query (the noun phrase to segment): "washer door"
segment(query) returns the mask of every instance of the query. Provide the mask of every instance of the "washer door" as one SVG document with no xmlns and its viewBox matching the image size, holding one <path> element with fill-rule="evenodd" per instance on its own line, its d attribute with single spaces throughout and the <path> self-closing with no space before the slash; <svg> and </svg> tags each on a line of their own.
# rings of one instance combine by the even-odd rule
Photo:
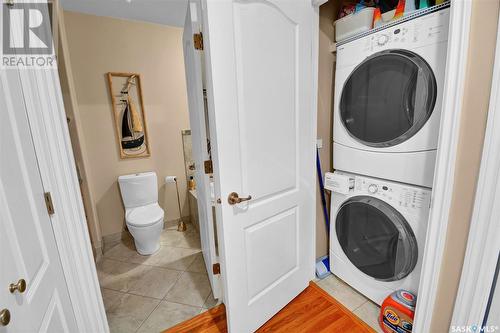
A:
<svg viewBox="0 0 500 333">
<path fill-rule="evenodd" d="M 396 281 L 404 278 L 414 269 L 418 258 L 418 251 L 416 238 L 409 224 L 400 213 L 387 203 L 376 198 L 367 196 L 355 196 L 343 203 L 338 212 L 336 219 L 336 234 L 341 247 L 351 263 L 364 273 L 378 280 L 385 281 Z"/>
<path fill-rule="evenodd" d="M 404 50 L 387 50 L 373 54 L 355 68 L 344 84 L 339 107 L 341 120 L 350 135 L 358 141 L 370 147 L 390 147 L 406 141 L 418 132 L 424 125 L 431 115 L 435 105 L 437 93 L 436 79 L 432 70 L 422 57 L 410 51 Z"/>
</svg>

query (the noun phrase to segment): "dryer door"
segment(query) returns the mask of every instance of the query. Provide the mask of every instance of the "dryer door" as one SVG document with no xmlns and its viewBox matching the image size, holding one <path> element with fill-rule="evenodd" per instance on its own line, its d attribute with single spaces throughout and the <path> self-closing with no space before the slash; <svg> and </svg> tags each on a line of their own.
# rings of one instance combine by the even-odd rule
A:
<svg viewBox="0 0 500 333">
<path fill-rule="evenodd" d="M 341 247 L 351 263 L 364 273 L 378 280 L 385 281 L 395 281 L 404 278 L 413 270 L 417 262 L 418 254 L 417 242 L 414 234 L 410 226 L 403 216 L 395 209 L 383 201 L 373 197 L 365 196 L 355 196 L 343 203 L 338 212 L 335 224 L 337 238 Z"/>
<path fill-rule="evenodd" d="M 361 143 L 371 147 L 390 147 L 406 141 L 418 132 L 424 125 L 431 115 L 435 105 L 437 92 L 436 80 L 431 68 L 422 57 L 410 51 L 397 49 L 378 52 L 369 57 L 353 70 L 342 90 L 339 108 L 342 122 L 350 135 Z"/>
</svg>

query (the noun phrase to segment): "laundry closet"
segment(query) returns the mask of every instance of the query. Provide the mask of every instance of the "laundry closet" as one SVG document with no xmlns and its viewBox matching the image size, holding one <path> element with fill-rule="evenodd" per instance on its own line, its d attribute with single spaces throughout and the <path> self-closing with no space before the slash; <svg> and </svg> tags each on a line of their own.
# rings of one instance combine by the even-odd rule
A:
<svg viewBox="0 0 500 333">
<path fill-rule="evenodd" d="M 320 7 L 318 114 L 318 150 L 324 173 L 325 187 L 330 194 L 329 207 L 330 218 L 329 239 L 325 242 L 321 201 L 317 199 L 317 256 L 329 254 L 331 272 L 369 299 L 380 305 L 389 294 L 402 289 L 417 295 L 425 243 L 440 125 L 448 39 L 449 13 L 449 1 L 402 15 L 397 19 L 381 24 L 370 30 L 355 33 L 336 42 L 334 23 L 341 8 L 349 2 L 329 1 Z"/>
</svg>

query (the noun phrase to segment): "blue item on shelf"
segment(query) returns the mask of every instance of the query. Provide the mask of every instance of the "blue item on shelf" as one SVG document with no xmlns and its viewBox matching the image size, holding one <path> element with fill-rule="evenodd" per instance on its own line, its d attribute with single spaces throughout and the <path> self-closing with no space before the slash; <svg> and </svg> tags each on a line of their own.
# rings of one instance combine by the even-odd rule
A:
<svg viewBox="0 0 500 333">
<path fill-rule="evenodd" d="M 360 1 L 360 2 L 356 4 L 355 9 L 355 13 L 367 7 L 364 2 L 365 1 Z"/>
<path fill-rule="evenodd" d="M 404 14 L 402 15 L 408 15 L 417 10 L 417 8 L 414 0 L 406 0 L 405 3 Z"/>
<path fill-rule="evenodd" d="M 431 1 L 427 0 L 420 0 L 419 3 L 419 9 L 424 9 L 430 7 L 430 3 L 429 2 Z"/>
</svg>

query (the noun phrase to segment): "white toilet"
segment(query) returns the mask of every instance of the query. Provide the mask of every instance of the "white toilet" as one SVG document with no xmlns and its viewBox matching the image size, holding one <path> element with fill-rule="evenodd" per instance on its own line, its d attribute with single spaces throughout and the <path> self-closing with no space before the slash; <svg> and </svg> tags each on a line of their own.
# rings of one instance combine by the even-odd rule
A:
<svg viewBox="0 0 500 333">
<path fill-rule="evenodd" d="M 144 255 L 150 255 L 159 250 L 160 246 L 159 242 L 160 236 L 163 226 L 164 211 L 158 204 L 157 175 L 153 172 L 146 172 L 141 173 L 119 176 L 118 181 L 125 209 L 125 218 L 128 229 L 133 236 L 136 248 L 139 254 Z"/>
</svg>

